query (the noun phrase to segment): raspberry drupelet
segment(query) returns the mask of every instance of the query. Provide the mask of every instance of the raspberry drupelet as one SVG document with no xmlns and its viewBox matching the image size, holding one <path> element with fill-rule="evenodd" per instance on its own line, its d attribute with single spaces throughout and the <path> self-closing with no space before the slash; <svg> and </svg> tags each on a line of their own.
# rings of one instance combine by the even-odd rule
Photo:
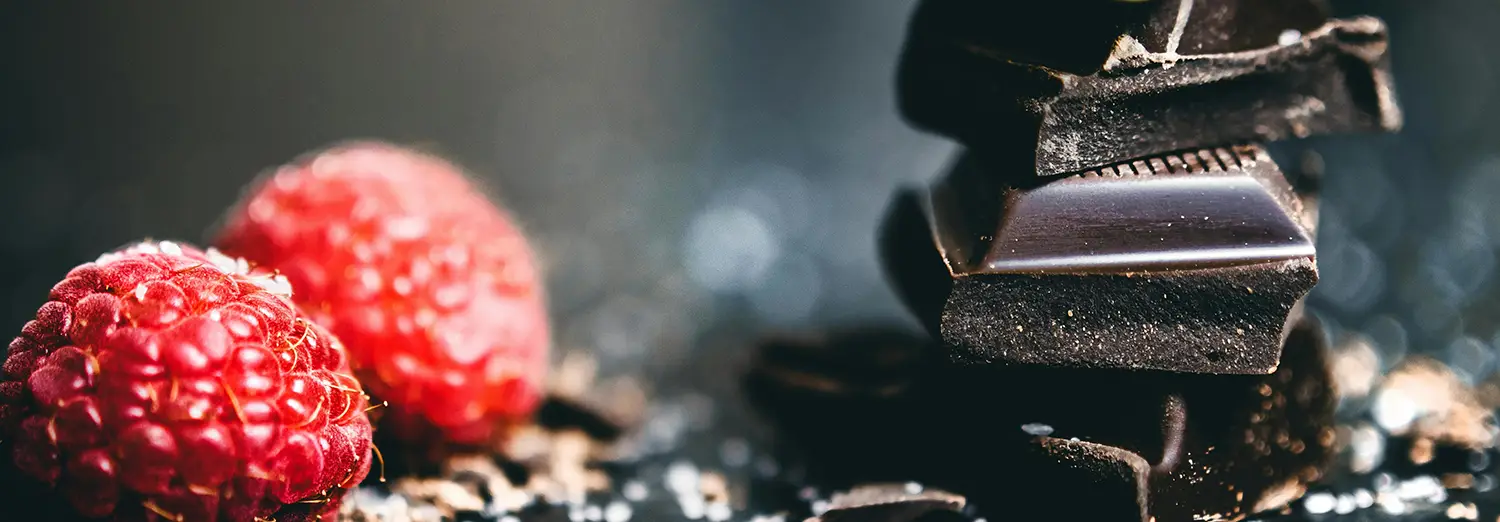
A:
<svg viewBox="0 0 1500 522">
<path fill-rule="evenodd" d="M 50 292 L 50 298 L 10 345 L 0 381 L 0 466 L 14 466 L 6 473 L 36 490 L 54 492 L 81 517 L 120 520 L 164 520 L 243 521 L 268 519 L 290 503 L 309 516 L 335 513 L 344 489 L 358 484 L 370 470 L 371 428 L 366 413 L 367 399 L 349 369 L 343 346 L 331 335 L 298 314 L 284 278 L 252 273 L 243 261 L 166 242 L 145 242 L 72 269 Z"/>
<path fill-rule="evenodd" d="M 381 426 L 407 441 L 434 436 L 461 444 L 485 443 L 500 428 L 524 419 L 538 404 L 551 341 L 540 277 L 531 249 L 521 230 L 454 165 L 434 156 L 383 143 L 359 142 L 329 148 L 276 170 L 251 189 L 239 207 L 229 215 L 217 243 L 222 250 L 283 273 L 298 291 L 295 299 L 316 320 L 351 345 L 354 369 L 376 399 L 388 401 L 391 407 L 381 411 Z"/>
</svg>

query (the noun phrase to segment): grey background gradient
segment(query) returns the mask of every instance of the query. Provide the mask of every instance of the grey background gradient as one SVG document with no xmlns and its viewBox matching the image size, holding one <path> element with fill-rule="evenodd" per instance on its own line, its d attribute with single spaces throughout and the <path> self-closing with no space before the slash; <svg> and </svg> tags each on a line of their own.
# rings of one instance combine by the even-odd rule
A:
<svg viewBox="0 0 1500 522">
<path fill-rule="evenodd" d="M 68 268 L 142 236 L 202 241 L 244 186 L 265 169 L 310 150 L 350 138 L 377 138 L 429 147 L 465 165 L 519 216 L 545 258 L 560 345 L 595 350 L 613 371 L 678 371 L 688 350 L 728 349 L 702 340 L 726 330 L 741 332 L 908 319 L 882 278 L 874 252 L 874 225 L 896 187 L 932 178 L 946 165 L 955 145 L 907 128 L 894 112 L 892 72 L 911 2 L 891 0 L 432 2 L 7 2 L 0 4 L 0 319 L 16 332 Z M 1391 26 L 1396 77 L 1409 124 L 1400 135 L 1325 138 L 1277 147 L 1292 165 L 1308 146 L 1321 153 L 1327 169 L 1320 251 L 1323 278 L 1312 303 L 1334 331 L 1365 331 L 1388 354 L 1432 350 L 1480 377 L 1493 368 L 1500 335 L 1493 276 L 1500 239 L 1500 126 L 1496 126 L 1500 3 L 1476 0 L 1338 2 L 1339 12 L 1382 15 Z"/>
</svg>

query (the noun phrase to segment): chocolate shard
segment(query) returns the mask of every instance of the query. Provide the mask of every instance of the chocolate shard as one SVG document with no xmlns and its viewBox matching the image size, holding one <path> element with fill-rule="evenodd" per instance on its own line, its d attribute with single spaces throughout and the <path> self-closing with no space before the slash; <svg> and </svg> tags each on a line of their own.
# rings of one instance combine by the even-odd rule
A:
<svg viewBox="0 0 1500 522">
<path fill-rule="evenodd" d="M 1038 499 L 1049 499 L 1060 519 L 1137 520 L 1144 522 L 1150 520 L 1149 484 L 1151 469 L 1148 463 L 1137 454 L 1112 446 L 1073 439 L 1038 437 L 1030 458 L 1022 458 L 1023 462 L 1029 461 L 1031 480 L 1047 485 L 1028 500 L 1017 499 L 1017 502 L 1034 502 Z M 1089 491 L 1091 496 L 1086 506 L 1065 507 L 1062 491 Z M 1032 505 L 1022 510 L 1037 513 L 1047 512 L 1045 507 Z"/>
<path fill-rule="evenodd" d="M 594 439 L 602 441 L 615 441 L 626 431 L 624 423 L 597 409 L 570 397 L 555 395 L 549 395 L 540 405 L 535 415 L 537 425 L 550 431 L 560 431 L 568 429 L 578 429 Z"/>
<path fill-rule="evenodd" d="M 911 211 L 912 199 L 894 208 L 882 237 L 888 270 L 909 306 L 950 348 L 953 361 L 979 364 L 1002 363 L 1235 374 L 1264 374 L 1275 370 L 1284 333 L 1295 307 L 1317 281 L 1314 246 L 1300 201 L 1262 147 L 1249 145 L 1145 158 L 1031 186 L 1003 185 L 969 157 L 962 158 L 950 175 L 927 191 L 923 212 Z M 911 237 L 912 231 L 926 229 L 925 239 Z"/>
<path fill-rule="evenodd" d="M 1082 0 L 1051 2 L 981 2 L 958 0 L 927 0 L 919 7 L 910 26 L 898 73 L 898 101 L 903 115 L 917 127 L 960 140 L 1011 176 L 1048 176 L 1070 173 L 1142 156 L 1227 143 L 1260 142 L 1331 133 L 1393 131 L 1403 123 L 1389 71 L 1386 28 L 1380 20 L 1368 17 L 1326 20 L 1314 2 L 1290 0 L 1269 2 L 1196 0 L 1128 3 Z"/>
<path fill-rule="evenodd" d="M 832 496 L 828 511 L 816 517 L 809 518 L 806 522 L 916 522 L 935 512 L 959 512 L 964 508 L 966 501 L 964 497 L 939 490 L 927 488 L 913 489 L 903 484 L 865 484 Z"/>
<path fill-rule="evenodd" d="M 916 382 L 936 362 L 930 338 L 923 333 L 880 327 L 807 335 L 779 335 L 761 342 L 741 382 L 749 405 L 760 411 L 777 431 L 783 450 L 795 458 L 805 451 L 820 454 L 860 455 L 855 459 L 835 459 L 836 474 L 857 476 L 861 481 L 909 481 L 903 472 L 911 467 L 902 460 L 921 457 L 914 452 L 889 452 L 886 447 L 905 445 L 921 438 L 926 412 L 916 408 L 912 391 Z M 867 454 L 887 454 L 878 459 L 864 458 Z"/>
</svg>

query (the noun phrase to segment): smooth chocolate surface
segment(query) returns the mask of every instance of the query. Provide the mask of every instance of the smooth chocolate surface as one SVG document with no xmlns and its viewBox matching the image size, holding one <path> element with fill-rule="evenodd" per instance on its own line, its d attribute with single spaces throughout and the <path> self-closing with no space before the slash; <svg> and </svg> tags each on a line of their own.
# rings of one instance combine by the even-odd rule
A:
<svg viewBox="0 0 1500 522">
<path fill-rule="evenodd" d="M 952 349 L 952 360 L 978 364 L 1001 363 L 1241 374 L 1268 373 L 1276 368 L 1284 328 L 1293 309 L 1318 280 L 1307 213 L 1275 165 L 1259 146 L 1197 151 L 1138 160 L 1032 186 L 1005 186 L 970 158 L 962 158 L 949 176 L 923 195 L 903 196 L 889 213 L 881 242 L 888 272 L 911 309 Z"/>
<path fill-rule="evenodd" d="M 942 0 L 921 6 L 911 26 L 898 73 L 898 99 L 902 113 L 915 126 L 960 140 L 1007 177 L 1054 176 L 1168 151 L 1334 133 L 1392 131 L 1403 122 L 1388 69 L 1386 28 L 1379 19 L 1364 17 L 1321 22 L 1311 9 L 1240 8 L 1240 2 L 1147 2 L 1137 8 L 1146 11 L 1081 31 L 1089 37 L 1061 45 L 1056 42 L 1070 34 L 1066 24 L 1023 17 L 1005 17 L 993 11 L 1012 4 Z M 1034 23 L 1030 31 L 1054 31 L 1051 37 L 1019 38 L 1009 27 Z M 1089 10 L 1078 2 L 1061 2 L 1056 9 L 1072 5 L 1081 19 L 1122 6 Z M 1308 2 L 1272 2 L 1301 5 Z"/>
<path fill-rule="evenodd" d="M 1313 257 L 1315 248 L 1301 220 L 1301 203 L 1269 156 L 1258 145 L 1200 150 L 1146 158 L 1092 170 L 1032 187 L 1007 187 L 1002 198 L 984 198 L 982 191 L 970 191 L 977 174 L 960 173 L 932 190 L 932 208 L 942 227 L 957 233 L 940 235 L 940 249 L 958 254 L 947 257 L 955 274 L 1010 273 L 1123 273 L 1163 269 L 1202 268 Z M 974 220 L 992 216 L 1002 217 L 995 223 Z M 979 167 L 970 163 L 959 168 Z"/>
</svg>

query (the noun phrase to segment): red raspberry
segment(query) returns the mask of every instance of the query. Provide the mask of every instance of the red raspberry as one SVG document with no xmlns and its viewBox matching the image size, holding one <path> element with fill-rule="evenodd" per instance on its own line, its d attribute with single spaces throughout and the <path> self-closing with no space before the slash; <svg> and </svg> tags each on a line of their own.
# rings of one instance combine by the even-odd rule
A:
<svg viewBox="0 0 1500 522">
<path fill-rule="evenodd" d="M 251 520 L 272 515 L 288 503 L 327 502 L 324 514 L 336 509 L 342 490 L 360 482 L 369 471 L 371 428 L 365 410 L 367 401 L 349 370 L 343 348 L 333 336 L 298 315 L 283 278 L 249 274 L 245 262 L 167 242 L 145 242 L 75 268 L 51 290 L 50 298 L 11 344 L 0 381 L 0 430 L 13 477 L 56 492 L 81 515 L 92 518 L 111 516 L 117 520 Z"/>
<path fill-rule="evenodd" d="M 527 417 L 537 404 L 548 360 L 550 334 L 538 271 L 523 233 L 452 164 L 436 157 L 385 144 L 364 142 L 334 147 L 279 169 L 253 189 L 229 219 L 217 244 L 227 252 L 280 271 L 298 289 L 294 299 L 316 319 L 353 347 L 354 368 L 375 398 L 390 401 L 382 423 L 407 440 L 425 437 L 434 426 L 443 438 L 458 443 L 482 443 L 495 428 Z"/>
</svg>

